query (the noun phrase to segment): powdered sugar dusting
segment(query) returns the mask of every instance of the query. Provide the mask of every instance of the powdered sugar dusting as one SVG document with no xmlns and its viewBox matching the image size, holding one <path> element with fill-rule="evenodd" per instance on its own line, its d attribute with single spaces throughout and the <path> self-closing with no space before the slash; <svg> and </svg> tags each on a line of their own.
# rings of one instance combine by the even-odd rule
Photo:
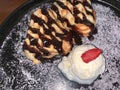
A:
<svg viewBox="0 0 120 90">
<path fill-rule="evenodd" d="M 103 50 L 103 53 L 106 59 L 106 69 L 104 73 L 91 85 L 86 86 L 77 84 L 66 79 L 62 74 L 57 67 L 57 66 L 61 59 L 56 60 L 52 63 L 48 63 L 35 65 L 30 60 L 26 58 L 23 52 L 22 46 L 24 42 L 26 35 L 31 13 L 36 9 L 36 8 L 29 12 L 22 18 L 18 24 L 14 26 L 11 32 L 8 36 L 4 42 L 0 51 L 0 78 L 0 89 L 3 90 L 120 90 L 120 40 L 120 18 L 117 16 L 115 14 L 109 7 L 106 7 L 99 4 L 95 4 L 93 5 L 96 10 L 97 16 L 97 21 L 98 33 L 93 41 L 89 41 L 88 39 L 84 38 L 83 39 L 83 43 L 88 43 L 93 44 Z"/>
</svg>

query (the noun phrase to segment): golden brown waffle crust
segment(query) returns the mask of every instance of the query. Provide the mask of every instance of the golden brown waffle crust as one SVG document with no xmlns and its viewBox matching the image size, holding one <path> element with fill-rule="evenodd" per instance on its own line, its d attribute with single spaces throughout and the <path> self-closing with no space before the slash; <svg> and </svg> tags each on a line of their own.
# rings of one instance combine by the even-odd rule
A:
<svg viewBox="0 0 120 90">
<path fill-rule="evenodd" d="M 95 12 L 92 7 L 91 2 L 91 0 L 56 0 L 49 9 L 45 8 L 40 8 L 33 12 L 33 13 L 31 16 L 31 18 L 29 26 L 27 33 L 27 36 L 24 43 L 23 49 L 26 56 L 36 64 L 39 63 L 44 62 L 44 60 L 52 60 L 53 57 L 62 53 L 64 55 L 68 54 L 71 50 L 74 45 L 81 45 L 82 43 L 81 37 L 92 37 L 93 33 L 94 35 L 96 31 L 96 19 Z"/>
</svg>

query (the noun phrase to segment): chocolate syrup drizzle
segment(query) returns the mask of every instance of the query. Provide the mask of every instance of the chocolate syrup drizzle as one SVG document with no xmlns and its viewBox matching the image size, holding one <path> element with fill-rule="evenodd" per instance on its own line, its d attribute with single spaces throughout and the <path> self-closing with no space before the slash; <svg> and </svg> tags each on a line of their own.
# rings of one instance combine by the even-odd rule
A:
<svg viewBox="0 0 120 90">
<path fill-rule="evenodd" d="M 48 22 L 46 22 L 42 19 L 33 14 L 31 15 L 31 19 L 35 21 L 34 22 L 39 24 L 39 25 L 43 27 L 44 31 L 44 34 L 41 33 L 39 29 L 30 27 L 29 28 L 30 31 L 35 34 L 38 34 L 40 39 L 42 40 L 43 44 L 43 46 L 40 46 L 38 43 L 38 39 L 33 38 L 31 35 L 27 34 L 27 37 L 30 41 L 30 45 L 28 45 L 25 41 L 23 48 L 25 50 L 27 50 L 32 53 L 35 53 L 35 58 L 36 58 L 42 62 L 43 62 L 48 59 L 53 60 L 50 58 L 46 58 L 43 56 L 47 56 L 51 55 L 51 52 L 47 51 L 44 47 L 48 47 L 52 44 L 56 50 L 57 50 L 59 54 L 63 54 L 64 50 L 63 52 L 62 45 L 62 40 L 66 40 L 65 41 L 69 42 L 72 47 L 75 44 L 80 45 L 82 44 L 82 40 L 81 39 L 82 35 L 77 31 L 75 26 L 70 24 L 70 22 L 65 18 L 61 17 L 60 13 L 59 12 L 58 7 L 54 4 L 53 3 L 51 8 L 57 15 L 57 19 L 62 23 L 66 22 L 68 27 L 72 27 L 71 28 L 70 30 L 66 30 L 64 27 L 60 27 L 53 18 L 49 15 L 48 10 L 50 9 L 45 8 L 41 8 L 41 11 L 43 15 L 47 16 L 48 20 Z M 63 4 L 64 3 L 60 1 L 56 1 L 57 4 L 62 8 L 67 10 L 74 15 L 75 21 L 75 23 L 81 23 L 86 25 L 90 27 L 91 29 L 90 36 L 87 38 L 92 39 L 93 39 L 93 37 L 92 35 L 97 33 L 96 27 L 95 27 L 93 23 L 91 23 L 88 19 L 87 21 L 86 16 L 75 7 L 73 9 L 73 14 L 72 12 L 68 7 Z M 85 0 L 83 1 L 85 2 L 82 2 L 77 0 L 73 0 L 73 2 L 70 1 L 72 0 L 66 0 L 68 1 L 74 6 L 80 3 L 83 5 L 88 7 L 93 10 L 92 6 Z M 55 28 L 52 27 L 52 24 L 56 24 L 60 29 L 63 33 L 64 34 L 60 34 L 55 31 Z M 76 15 L 80 13 L 81 13 L 82 13 L 83 16 L 83 20 L 82 20 Z M 90 12 L 86 10 L 87 14 L 89 14 L 94 17 L 93 13 Z M 44 36 L 47 35 L 51 37 L 51 39 L 50 39 Z M 61 40 L 60 42 L 56 37 L 59 37 Z M 55 33 L 56 36 L 53 35 L 52 32 L 56 32 Z M 47 29 L 44 24 L 45 24 L 49 27 Z M 34 47 L 31 46 L 36 46 L 36 48 Z M 74 39 L 74 43 L 73 41 Z"/>
</svg>

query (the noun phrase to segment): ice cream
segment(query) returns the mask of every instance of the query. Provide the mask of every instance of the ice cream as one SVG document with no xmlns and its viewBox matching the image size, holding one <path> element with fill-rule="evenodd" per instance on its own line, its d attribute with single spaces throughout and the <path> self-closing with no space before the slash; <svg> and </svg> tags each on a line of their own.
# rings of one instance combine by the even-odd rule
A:
<svg viewBox="0 0 120 90">
<path fill-rule="evenodd" d="M 58 64 L 58 68 L 60 69 L 64 76 L 66 76 L 69 80 L 77 82 L 80 84 L 89 84 L 93 83 L 93 82 L 98 76 L 104 72 L 105 68 L 105 59 L 103 55 L 102 56 L 102 51 L 94 46 L 92 45 L 82 45 L 78 46 L 73 48 L 73 49 L 68 56 L 69 57 L 64 56 L 62 59 L 62 61 Z"/>
</svg>

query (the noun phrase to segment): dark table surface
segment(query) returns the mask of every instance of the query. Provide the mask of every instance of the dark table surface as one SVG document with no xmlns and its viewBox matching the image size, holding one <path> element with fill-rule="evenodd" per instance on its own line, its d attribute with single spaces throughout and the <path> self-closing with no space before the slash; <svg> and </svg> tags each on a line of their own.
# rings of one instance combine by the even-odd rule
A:
<svg viewBox="0 0 120 90">
<path fill-rule="evenodd" d="M 0 0 L 0 24 L 11 14 L 14 10 L 28 0 Z"/>
</svg>

